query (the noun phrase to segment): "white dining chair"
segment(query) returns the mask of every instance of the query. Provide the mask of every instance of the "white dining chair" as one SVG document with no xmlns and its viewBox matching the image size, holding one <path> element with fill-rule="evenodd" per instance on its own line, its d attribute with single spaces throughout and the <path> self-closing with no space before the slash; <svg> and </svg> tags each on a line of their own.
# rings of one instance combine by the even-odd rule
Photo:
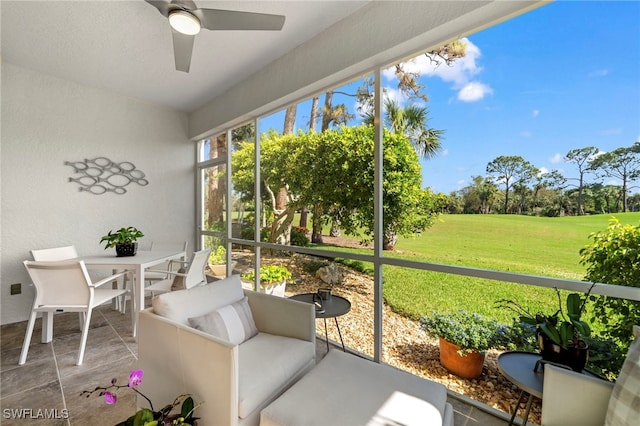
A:
<svg viewBox="0 0 640 426">
<path fill-rule="evenodd" d="M 23 365 L 26 361 L 37 314 L 41 312 L 46 318 L 46 322 L 51 329 L 47 336 L 48 340 L 41 343 L 48 343 L 52 340 L 53 314 L 63 312 L 80 312 L 81 316 L 81 327 L 82 331 L 79 350 L 76 365 L 81 365 L 83 362 L 88 331 L 92 314 L 94 308 L 106 302 L 127 294 L 130 290 L 122 289 L 97 289 L 99 285 L 112 281 L 130 272 L 122 272 L 95 283 L 91 281 L 84 262 L 80 260 L 69 260 L 52 262 L 28 261 L 23 262 L 35 286 L 35 297 L 27 328 L 19 361 L 19 365 Z M 134 323 L 134 313 L 132 309 L 132 328 Z M 45 323 L 43 317 L 43 328 Z"/>
<path fill-rule="evenodd" d="M 75 246 L 71 245 L 72 246 L 67 246 L 51 248 L 31 250 L 33 260 L 38 261 L 58 261 L 74 259 L 78 257 L 78 254 Z"/>
<path fill-rule="evenodd" d="M 79 257 L 75 246 L 71 245 L 72 246 L 66 246 L 51 248 L 30 250 L 34 261 L 60 261 L 76 259 Z M 125 313 L 125 309 L 124 309 L 126 301 L 122 298 L 117 298 L 113 307 L 123 313 Z M 119 282 L 112 282 L 112 288 L 120 288 Z M 126 281 L 127 275 L 124 275 L 122 288 L 126 288 Z M 98 281 L 102 284 L 106 284 L 110 281 Z M 111 272 L 115 274 L 120 271 L 115 270 Z"/>
<path fill-rule="evenodd" d="M 181 258 L 171 259 L 163 265 L 159 265 L 150 270 L 145 271 L 145 280 L 149 284 L 171 278 L 165 271 L 172 271 L 176 272 L 181 267 L 187 264 L 185 257 L 179 257 Z M 172 250 L 177 249 L 181 249 L 186 253 L 188 246 L 188 241 L 184 241 L 182 244 L 176 243 L 153 243 L 150 250 L 163 250 L 168 249 Z"/>
<path fill-rule="evenodd" d="M 193 253 L 189 261 L 184 268 L 184 272 L 168 270 L 162 271 L 154 271 L 167 274 L 169 278 L 157 282 L 149 286 L 145 287 L 145 291 L 153 293 L 161 293 L 171 291 L 175 279 L 183 279 L 183 285 L 179 286 L 186 289 L 207 283 L 205 271 L 211 249 L 206 249 Z"/>
</svg>

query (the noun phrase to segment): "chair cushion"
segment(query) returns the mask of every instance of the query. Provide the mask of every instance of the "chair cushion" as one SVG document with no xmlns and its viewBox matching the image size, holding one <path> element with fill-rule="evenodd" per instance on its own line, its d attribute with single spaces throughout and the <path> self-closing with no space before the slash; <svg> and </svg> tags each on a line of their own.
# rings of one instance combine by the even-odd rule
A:
<svg viewBox="0 0 640 426">
<path fill-rule="evenodd" d="M 236 345 L 240 344 L 253 337 L 258 333 L 248 302 L 248 298 L 246 297 L 237 302 L 220 308 L 209 313 L 195 318 L 189 318 L 189 323 L 192 327 Z"/>
<path fill-rule="evenodd" d="M 260 332 L 254 337 L 246 341 L 238 347 L 239 365 L 238 369 L 239 375 L 238 406 L 239 418 L 245 418 L 267 401 L 278 395 L 293 383 L 314 358 L 315 354 L 315 345 L 307 341 Z"/>
<path fill-rule="evenodd" d="M 637 425 L 640 415 L 640 327 L 634 326 L 634 333 L 636 337 L 634 341 L 631 345 L 611 395 L 607 411 L 605 422 L 605 426 L 626 426 Z"/>
<path fill-rule="evenodd" d="M 370 425 L 442 425 L 447 413 L 447 394 L 445 386 L 439 383 L 410 374 L 387 365 L 378 364 L 338 350 L 332 349 L 316 367 L 261 412 L 260 425 L 278 426 Z"/>
<path fill-rule="evenodd" d="M 188 318 L 201 316 L 219 308 L 236 302 L 242 299 L 244 295 L 239 275 L 233 275 L 227 278 L 204 285 L 195 287 L 188 289 L 165 293 L 152 298 L 152 305 L 154 313 L 183 325 L 189 326 Z"/>
</svg>

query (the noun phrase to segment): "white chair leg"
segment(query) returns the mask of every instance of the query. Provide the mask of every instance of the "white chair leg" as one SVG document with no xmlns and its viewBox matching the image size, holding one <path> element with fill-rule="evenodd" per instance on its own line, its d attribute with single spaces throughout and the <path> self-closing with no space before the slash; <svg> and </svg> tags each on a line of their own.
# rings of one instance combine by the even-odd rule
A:
<svg viewBox="0 0 640 426">
<path fill-rule="evenodd" d="M 48 343 L 52 341 L 53 337 L 53 324 L 54 312 L 51 311 L 47 312 L 43 312 L 42 317 L 42 328 L 41 343 Z"/>
<path fill-rule="evenodd" d="M 23 365 L 26 361 L 27 356 L 33 331 L 35 323 L 37 313 L 34 311 L 32 311 L 28 322 L 22 349 L 18 365 Z"/>
<path fill-rule="evenodd" d="M 133 289 L 130 289 L 130 302 L 132 306 L 130 307 L 132 330 L 134 332 L 134 336 L 135 336 L 136 318 L 136 310 L 133 305 L 134 301 L 133 296 Z"/>
<path fill-rule="evenodd" d="M 85 313 L 83 313 L 85 318 L 84 321 L 84 325 L 82 331 L 80 346 L 77 360 L 76 365 L 82 365 L 84 357 L 85 350 L 88 333 L 92 311 L 92 307 Z"/>
</svg>

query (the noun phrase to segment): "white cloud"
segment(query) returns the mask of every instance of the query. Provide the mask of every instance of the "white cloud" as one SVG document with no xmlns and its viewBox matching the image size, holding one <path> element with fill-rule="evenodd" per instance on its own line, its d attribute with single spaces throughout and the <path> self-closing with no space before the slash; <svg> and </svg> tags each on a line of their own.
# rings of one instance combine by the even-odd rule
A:
<svg viewBox="0 0 640 426">
<path fill-rule="evenodd" d="M 467 181 L 463 179 L 456 181 L 456 184 L 458 188 L 459 189 L 463 188 L 465 186 L 466 182 Z"/>
<path fill-rule="evenodd" d="M 546 168 L 546 167 L 543 167 L 539 168 L 539 171 L 538 176 L 541 176 L 545 174 L 549 173 L 549 169 Z"/>
<path fill-rule="evenodd" d="M 385 89 L 385 96 L 390 100 L 397 102 L 399 104 L 403 104 L 406 99 L 406 98 L 397 88 L 393 87 L 388 87 L 386 88 Z"/>
<path fill-rule="evenodd" d="M 445 148 L 440 151 L 439 156 L 444 157 L 448 156 L 449 152 L 449 150 Z"/>
<path fill-rule="evenodd" d="M 477 81 L 475 77 L 482 71 L 482 67 L 478 65 L 477 60 L 481 57 L 481 52 L 479 48 L 466 38 L 460 39 L 467 44 L 465 57 L 455 60 L 451 66 L 442 63 L 438 65 L 432 61 L 425 55 L 420 55 L 404 63 L 405 70 L 408 72 L 415 72 L 427 77 L 437 77 L 446 82 L 452 83 L 452 89 L 458 91 L 457 98 L 464 102 L 473 102 L 481 99 L 485 96 L 494 92 L 489 85 Z M 394 67 L 390 67 L 382 71 L 382 75 L 385 80 L 391 82 L 396 80 Z"/>
<path fill-rule="evenodd" d="M 560 163 L 564 161 L 564 155 L 560 154 L 561 153 L 557 153 L 553 155 L 549 160 L 552 164 L 556 164 Z"/>
<path fill-rule="evenodd" d="M 521 132 L 520 131 L 520 136 L 528 138 L 532 136 L 532 133 L 530 131 L 526 130 Z"/>
<path fill-rule="evenodd" d="M 459 91 L 457 96 L 458 100 L 465 102 L 475 102 L 494 92 L 489 86 L 479 82 L 469 82 Z"/>
<path fill-rule="evenodd" d="M 611 135 L 618 135 L 622 133 L 622 129 L 618 128 L 613 128 L 611 129 L 605 129 L 600 131 L 599 134 L 602 135 L 606 136 Z"/>
<path fill-rule="evenodd" d="M 538 109 L 534 109 L 532 112 L 532 116 L 535 118 L 538 117 L 538 116 L 540 112 Z"/>
<path fill-rule="evenodd" d="M 609 71 L 608 69 L 598 69 L 600 70 L 595 70 L 588 73 L 588 77 L 603 77 L 607 75 L 608 75 Z"/>
</svg>

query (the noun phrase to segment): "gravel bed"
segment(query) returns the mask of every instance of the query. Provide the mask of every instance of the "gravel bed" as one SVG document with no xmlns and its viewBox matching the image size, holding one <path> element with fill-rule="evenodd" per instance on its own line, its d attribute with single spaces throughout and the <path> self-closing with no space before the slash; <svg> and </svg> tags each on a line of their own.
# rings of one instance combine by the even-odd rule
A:
<svg viewBox="0 0 640 426">
<path fill-rule="evenodd" d="M 480 378 L 472 380 L 466 380 L 449 373 L 439 363 L 438 341 L 428 337 L 417 322 L 392 312 L 385 303 L 383 310 L 383 361 L 413 374 L 442 383 L 449 389 L 499 410 L 508 413 L 516 403 L 521 390 L 504 378 L 498 370 L 496 361 L 499 351 L 489 351 Z M 345 297 L 351 302 L 352 308 L 348 314 L 338 318 L 345 345 L 354 350 L 373 357 L 373 281 L 371 277 L 356 272 L 338 264 L 343 276 L 343 283 L 333 286 L 333 293 Z M 305 263 L 309 261 L 310 256 L 294 254 L 290 257 L 266 259 L 262 263 L 271 263 L 284 264 L 292 271 L 294 283 L 287 284 L 286 295 L 290 296 L 301 293 L 314 292 L 326 284 L 305 270 Z M 540 424 L 541 402 L 538 398 L 534 398 L 529 419 L 531 423 Z M 339 342 L 340 339 L 333 321 L 327 321 L 329 339 Z M 324 322 L 317 320 L 317 334 L 324 337 Z M 522 415 L 525 407 L 523 403 L 518 414 Z"/>
</svg>

